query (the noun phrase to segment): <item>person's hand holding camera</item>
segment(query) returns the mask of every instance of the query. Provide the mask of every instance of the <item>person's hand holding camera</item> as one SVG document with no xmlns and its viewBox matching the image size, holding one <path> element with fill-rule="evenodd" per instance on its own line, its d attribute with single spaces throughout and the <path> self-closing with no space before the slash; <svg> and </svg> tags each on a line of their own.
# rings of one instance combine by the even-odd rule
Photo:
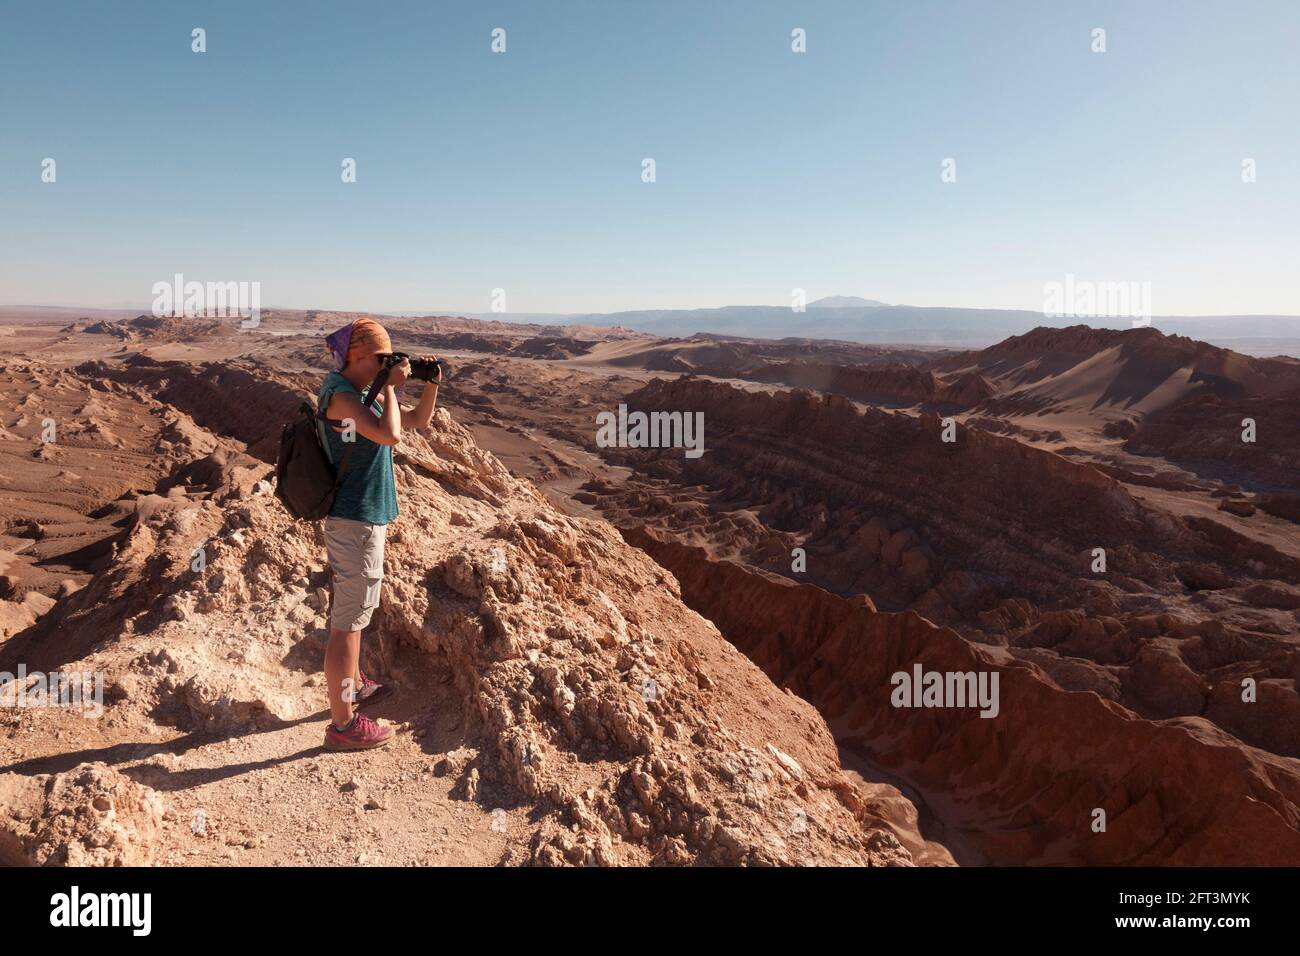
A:
<svg viewBox="0 0 1300 956">
<path fill-rule="evenodd" d="M 442 366 L 436 356 L 432 355 L 424 355 L 418 357 L 417 361 L 422 364 L 426 370 L 424 380 L 435 387 L 441 384 L 442 378 Z"/>
<path fill-rule="evenodd" d="M 408 379 L 411 373 L 411 366 L 409 358 L 403 356 L 401 361 L 392 366 L 389 372 L 389 377 L 386 384 L 394 387 L 394 388 L 402 386 Z"/>
</svg>

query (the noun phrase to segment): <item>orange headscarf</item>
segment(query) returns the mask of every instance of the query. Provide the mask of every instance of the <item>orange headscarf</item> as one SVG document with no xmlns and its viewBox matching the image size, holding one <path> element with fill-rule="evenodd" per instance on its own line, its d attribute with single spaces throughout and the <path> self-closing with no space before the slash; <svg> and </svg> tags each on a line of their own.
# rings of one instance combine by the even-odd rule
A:
<svg viewBox="0 0 1300 956">
<path fill-rule="evenodd" d="M 392 352 L 391 340 L 386 330 L 377 322 L 369 318 L 360 318 L 353 323 L 346 356 L 349 362 L 357 358 L 363 358 L 369 355 Z"/>
</svg>

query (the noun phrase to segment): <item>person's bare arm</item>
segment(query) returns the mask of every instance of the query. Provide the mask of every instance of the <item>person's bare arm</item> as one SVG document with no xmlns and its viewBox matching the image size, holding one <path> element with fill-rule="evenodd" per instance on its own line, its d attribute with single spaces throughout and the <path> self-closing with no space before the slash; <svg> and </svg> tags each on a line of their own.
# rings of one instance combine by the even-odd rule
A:
<svg viewBox="0 0 1300 956">
<path fill-rule="evenodd" d="M 402 409 L 401 416 L 401 424 L 403 429 L 424 429 L 428 427 L 431 421 L 435 410 L 438 391 L 438 382 L 426 382 L 420 399 L 414 409 Z"/>
<path fill-rule="evenodd" d="M 359 396 L 351 392 L 337 392 L 332 395 L 326 413 L 329 418 L 344 420 L 344 429 L 350 421 L 355 427 L 356 433 L 378 444 L 390 446 L 400 444 L 404 412 L 400 409 L 393 385 L 386 385 L 381 396 L 384 411 L 382 416 L 376 417 L 373 411 L 363 406 Z M 335 431 L 345 430 L 336 426 Z"/>
</svg>

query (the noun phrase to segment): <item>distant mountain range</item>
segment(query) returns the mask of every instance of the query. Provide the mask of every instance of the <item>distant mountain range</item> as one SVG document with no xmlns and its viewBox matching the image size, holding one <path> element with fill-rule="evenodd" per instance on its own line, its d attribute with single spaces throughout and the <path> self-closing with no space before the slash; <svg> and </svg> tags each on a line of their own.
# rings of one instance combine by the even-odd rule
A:
<svg viewBox="0 0 1300 956">
<path fill-rule="evenodd" d="M 876 308 L 887 307 L 887 303 L 855 296 L 828 296 L 807 304 L 807 308 L 820 309 L 863 308 Z"/>
<path fill-rule="evenodd" d="M 853 296 L 831 296 L 808 303 L 804 312 L 795 312 L 788 306 L 751 305 L 681 310 L 642 310 L 597 314 L 481 313 L 451 313 L 479 319 L 556 324 L 618 325 L 663 336 L 686 337 L 696 333 L 763 338 L 799 337 L 840 340 L 868 344 L 912 344 L 969 348 L 984 347 L 1041 326 L 1060 327 L 1083 324 L 1098 328 L 1124 329 L 1133 327 L 1132 319 L 1107 317 L 1053 317 L 1035 311 L 895 305 Z M 1249 354 L 1264 355 L 1283 354 L 1300 355 L 1300 316 L 1268 315 L 1238 315 L 1234 316 L 1154 316 L 1150 324 L 1163 332 L 1182 335 Z"/>
<path fill-rule="evenodd" d="M 401 316 L 459 316 L 480 320 L 549 325 L 619 326 L 665 337 L 686 338 L 696 334 L 765 339 L 802 338 L 828 339 L 871 345 L 913 345 L 980 349 L 1041 326 L 1060 328 L 1083 324 L 1096 328 L 1126 329 L 1134 326 L 1128 318 L 1051 316 L 1027 310 L 927 307 L 891 304 L 855 296 L 830 296 L 808 303 L 804 311 L 795 313 L 789 306 L 749 305 L 673 310 L 641 310 L 607 313 L 498 313 L 437 309 L 414 312 L 373 312 Z M 1274 315 L 1227 315 L 1219 316 L 1154 316 L 1150 324 L 1162 332 L 1180 335 L 1254 356 L 1287 355 L 1300 358 L 1300 316 Z M 147 307 L 115 310 L 38 306 L 0 306 L 0 321 L 69 321 L 86 316 L 108 319 L 126 318 L 150 311 Z"/>
</svg>

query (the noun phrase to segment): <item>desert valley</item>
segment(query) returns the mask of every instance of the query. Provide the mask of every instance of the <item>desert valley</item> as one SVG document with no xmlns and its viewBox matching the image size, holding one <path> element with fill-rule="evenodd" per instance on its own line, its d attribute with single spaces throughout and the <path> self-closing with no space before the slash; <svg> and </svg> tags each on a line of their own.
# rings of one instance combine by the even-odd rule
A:
<svg viewBox="0 0 1300 956">
<path fill-rule="evenodd" d="M 321 753 L 328 572 L 318 526 L 292 519 L 272 493 L 279 433 L 331 366 L 322 341 L 348 314 L 264 310 L 257 329 L 226 318 L 9 310 L 0 319 L 0 522 L 0 672 L 101 674 L 103 712 L 33 706 L 0 712 L 0 863 L 469 864 L 813 863 L 886 865 L 1285 864 L 1300 857 L 1300 360 L 1246 355 L 1154 329 L 1039 328 L 978 350 L 712 335 L 667 338 L 620 327 L 526 324 L 452 317 L 381 317 L 399 349 L 449 362 L 432 431 L 405 439 L 395 455 L 402 513 L 390 530 L 384 600 L 364 638 L 364 668 L 399 691 L 376 712 L 401 730 L 397 744 L 371 755 Z M 599 414 L 630 411 L 700 416 L 704 451 L 597 440 Z M 991 674 L 997 707 L 898 705 L 895 674 Z"/>
</svg>

